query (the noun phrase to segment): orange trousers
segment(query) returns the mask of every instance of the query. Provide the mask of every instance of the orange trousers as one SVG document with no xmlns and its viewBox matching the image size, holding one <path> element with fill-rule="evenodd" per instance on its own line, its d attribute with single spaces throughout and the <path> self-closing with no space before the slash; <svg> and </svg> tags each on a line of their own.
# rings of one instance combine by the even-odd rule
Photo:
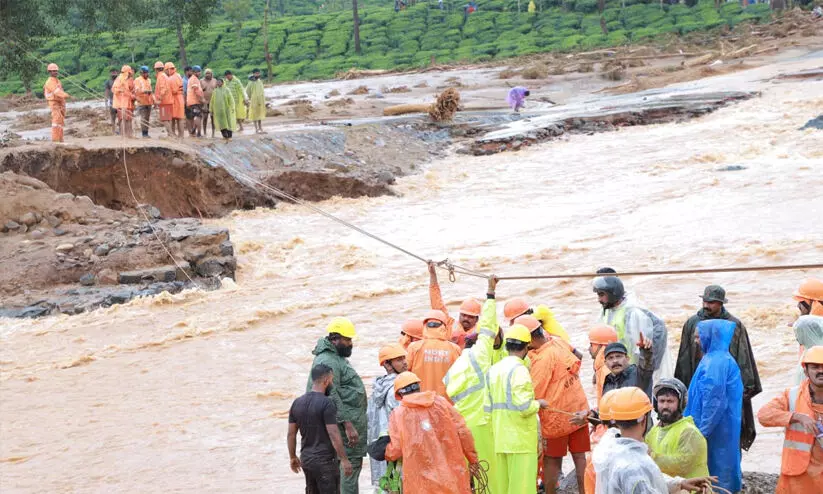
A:
<svg viewBox="0 0 823 494">
<path fill-rule="evenodd" d="M 51 122 L 51 133 L 53 142 L 63 142 L 64 127 L 65 119 L 66 107 L 64 103 L 63 104 L 51 102 L 50 105 L 52 119 Z"/>
</svg>

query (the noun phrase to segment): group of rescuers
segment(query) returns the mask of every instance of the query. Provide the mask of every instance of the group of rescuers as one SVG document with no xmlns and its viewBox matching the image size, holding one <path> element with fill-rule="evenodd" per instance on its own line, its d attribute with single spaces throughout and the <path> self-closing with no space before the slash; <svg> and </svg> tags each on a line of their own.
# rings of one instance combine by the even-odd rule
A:
<svg viewBox="0 0 823 494">
<path fill-rule="evenodd" d="M 105 85 L 106 105 L 109 109 L 113 132 L 133 138 L 133 118 L 139 117 L 142 137 L 149 137 L 151 112 L 153 108 L 157 108 L 159 120 L 165 129 L 168 137 L 184 139 L 184 127 L 192 137 L 206 136 L 210 113 L 211 119 L 212 138 L 216 127 L 225 139 L 230 139 L 236 130 L 243 131 L 243 120 L 253 121 L 256 133 L 263 133 L 262 122 L 266 115 L 264 89 L 259 69 L 254 69 L 246 86 L 227 69 L 224 73 L 225 81 L 219 77 L 214 77 L 212 69 L 206 69 L 201 80 L 201 66 L 184 67 L 184 76 L 177 72 L 174 63 L 157 61 L 154 65 L 155 85 L 153 89 L 149 66 L 141 66 L 137 77 L 132 66 L 124 65 L 119 72 L 113 68 Z M 52 118 L 52 142 L 63 142 L 66 111 L 66 102 L 71 96 L 64 91 L 59 77 L 60 71 L 57 64 L 52 63 L 47 66 L 49 76 L 44 86 L 44 95 L 50 107 Z"/>
<path fill-rule="evenodd" d="M 289 416 L 288 447 L 293 472 L 304 471 L 307 493 L 357 493 L 363 458 L 370 454 L 372 483 L 380 492 L 400 492 L 408 494 L 485 492 L 495 494 L 556 493 L 563 457 L 572 454 L 579 493 L 642 494 L 677 492 L 710 492 L 712 485 L 733 493 L 742 490 L 741 449 L 749 449 L 756 435 L 751 399 L 762 390 L 746 327 L 726 310 L 725 289 L 713 284 L 704 290 L 702 308 L 684 324 L 673 378 L 667 352 L 665 324 L 654 314 L 641 306 L 612 268 L 602 268 L 592 286 L 602 307 L 600 320 L 589 331 L 589 353 L 593 359 L 597 406 L 591 410 L 579 376 L 582 356 L 546 305 L 531 306 L 522 298 L 511 299 L 504 304 L 504 329 L 498 325 L 495 276 L 490 278 L 485 304 L 469 298 L 461 306 L 457 322 L 450 316 L 440 292 L 434 264 L 429 263 L 431 311 L 423 319 L 405 322 L 398 344 L 380 348 L 378 361 L 386 373 L 375 379 L 370 399 L 359 375 L 349 363 L 356 334 L 351 320 L 335 317 L 316 346 L 307 392 L 293 403 Z M 793 324 L 801 355 L 792 386 L 761 408 L 756 416 L 763 426 L 786 428 L 777 493 L 823 493 L 823 281 L 810 277 L 794 293 L 801 315 Z M 302 435 L 300 457 L 295 446 L 298 432 Z M 658 422 L 652 426 L 652 411 L 656 411 Z"/>
</svg>

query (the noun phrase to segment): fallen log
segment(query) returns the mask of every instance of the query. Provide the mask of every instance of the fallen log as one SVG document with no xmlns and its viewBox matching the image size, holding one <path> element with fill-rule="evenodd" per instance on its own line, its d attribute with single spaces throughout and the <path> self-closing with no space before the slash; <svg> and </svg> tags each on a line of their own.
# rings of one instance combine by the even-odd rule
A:
<svg viewBox="0 0 823 494">
<path fill-rule="evenodd" d="M 428 113 L 429 109 L 432 105 L 430 104 L 402 104 L 383 108 L 383 116 L 393 116 L 414 113 Z"/>
</svg>

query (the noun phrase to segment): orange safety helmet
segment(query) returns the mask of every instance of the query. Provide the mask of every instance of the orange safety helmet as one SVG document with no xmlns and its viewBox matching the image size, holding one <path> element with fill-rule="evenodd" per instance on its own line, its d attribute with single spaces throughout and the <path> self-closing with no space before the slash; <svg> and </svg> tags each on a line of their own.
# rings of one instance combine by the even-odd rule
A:
<svg viewBox="0 0 823 494">
<path fill-rule="evenodd" d="M 591 328 L 588 334 L 590 344 L 607 345 L 618 341 L 618 336 L 616 330 L 611 326 L 599 324 Z"/>
<path fill-rule="evenodd" d="M 606 393 L 601 397 L 598 407 L 598 414 L 600 418 L 603 422 L 611 421 L 612 419 L 611 410 L 612 402 L 615 396 L 617 389 L 611 390 Z"/>
<path fill-rule="evenodd" d="M 532 316 L 528 315 L 523 315 L 518 317 L 514 320 L 514 324 L 519 324 L 525 326 L 530 332 L 534 332 L 536 330 L 541 327 L 541 322 L 537 319 Z"/>
<path fill-rule="evenodd" d="M 805 351 L 801 360 L 801 365 L 812 364 L 819 364 L 823 365 L 823 345 L 818 345 L 810 348 Z"/>
<path fill-rule="evenodd" d="M 482 308 L 481 304 L 476 299 L 471 298 L 465 300 L 461 305 L 459 311 L 462 315 L 463 314 L 470 316 L 479 317 L 481 314 Z"/>
<path fill-rule="evenodd" d="M 410 319 L 403 323 L 401 330 L 402 332 L 411 337 L 418 339 L 423 339 L 424 325 L 422 320 L 416 319 Z"/>
<path fill-rule="evenodd" d="M 124 65 L 121 69 L 121 73 L 126 73 L 124 72 L 132 73 L 134 72 L 132 67 L 128 65 Z"/>
<path fill-rule="evenodd" d="M 435 320 L 440 322 L 445 325 L 447 322 L 447 317 L 442 311 L 438 310 L 432 310 L 427 313 L 425 319 L 424 317 L 423 321 L 424 326 L 428 320 Z"/>
<path fill-rule="evenodd" d="M 504 308 L 504 315 L 507 320 L 511 321 L 519 316 L 524 314 L 529 311 L 529 305 L 524 299 L 520 298 L 515 298 L 505 303 Z"/>
<path fill-rule="evenodd" d="M 394 387 L 395 397 L 399 399 L 398 391 L 412 384 L 421 382 L 421 379 L 415 374 L 409 371 L 400 373 L 395 379 L 394 382 Z"/>
<path fill-rule="evenodd" d="M 54 63 L 50 63 L 47 67 L 47 71 L 58 71 L 59 69 L 58 65 Z"/>
<path fill-rule="evenodd" d="M 173 62 L 166 62 L 164 66 L 165 69 L 175 69 L 175 66 Z"/>
<path fill-rule="evenodd" d="M 808 278 L 797 289 L 794 294 L 794 299 L 798 301 L 804 301 L 808 302 L 813 301 L 823 301 L 823 281 L 813 278 Z"/>
<path fill-rule="evenodd" d="M 610 401 L 610 412 L 612 420 L 619 421 L 627 421 L 639 419 L 645 415 L 653 409 L 652 403 L 644 391 L 636 387 L 625 387 L 614 390 L 614 396 Z"/>
<path fill-rule="evenodd" d="M 163 62 L 161 61 L 157 61 L 154 65 L 154 69 L 164 69 L 165 67 Z"/>
<path fill-rule="evenodd" d="M 407 352 L 401 346 L 395 345 L 390 345 L 380 348 L 378 357 L 380 365 L 389 360 L 401 357 L 407 357 Z"/>
</svg>

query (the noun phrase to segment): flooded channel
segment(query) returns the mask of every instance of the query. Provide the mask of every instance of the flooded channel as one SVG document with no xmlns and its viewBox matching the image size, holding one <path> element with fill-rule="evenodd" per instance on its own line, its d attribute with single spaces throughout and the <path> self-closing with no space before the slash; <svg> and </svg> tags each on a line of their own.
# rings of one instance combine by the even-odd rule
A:
<svg viewBox="0 0 823 494">
<path fill-rule="evenodd" d="M 289 472 L 285 438 L 289 403 L 304 390 L 314 345 L 329 318 L 344 314 L 356 323 L 360 335 L 351 361 L 360 374 L 371 379 L 382 372 L 376 361 L 378 347 L 396 340 L 401 322 L 428 310 L 426 265 L 297 206 L 281 205 L 276 208 L 237 212 L 211 223 L 230 228 L 238 257 L 238 280 L 220 291 L 166 294 L 76 316 L 0 321 L 0 478 L 4 492 L 302 492 L 302 477 Z M 669 268 L 746 266 L 816 262 L 823 258 L 822 201 L 823 140 L 817 130 L 798 130 L 807 120 L 823 112 L 823 88 L 819 82 L 789 82 L 778 85 L 761 84 L 762 95 L 689 122 L 629 128 L 610 133 L 568 136 L 518 152 L 479 157 L 455 155 L 433 162 L 423 173 L 398 179 L 396 197 L 324 200 L 320 207 L 430 259 L 450 259 L 474 269 L 502 275 L 589 272 L 606 264 L 620 271 Z M 788 324 L 795 316 L 791 294 L 805 273 L 774 272 L 632 278 L 625 281 L 646 305 L 666 319 L 675 351 L 683 321 L 696 311 L 704 285 L 718 282 L 728 290 L 729 310 L 747 325 L 765 390 L 755 401 L 756 409 L 786 385 L 798 351 Z M 586 344 L 585 334 L 599 307 L 587 280 L 500 282 L 499 299 L 521 296 L 550 305 L 580 348 Z M 780 431 L 761 431 L 752 450 L 743 454 L 744 470 L 778 471 Z M 484 297 L 484 281 L 461 276 L 451 285 L 443 276 L 443 293 L 454 309 L 465 296 Z M 591 364 L 586 356 L 584 382 L 590 382 Z"/>
</svg>

